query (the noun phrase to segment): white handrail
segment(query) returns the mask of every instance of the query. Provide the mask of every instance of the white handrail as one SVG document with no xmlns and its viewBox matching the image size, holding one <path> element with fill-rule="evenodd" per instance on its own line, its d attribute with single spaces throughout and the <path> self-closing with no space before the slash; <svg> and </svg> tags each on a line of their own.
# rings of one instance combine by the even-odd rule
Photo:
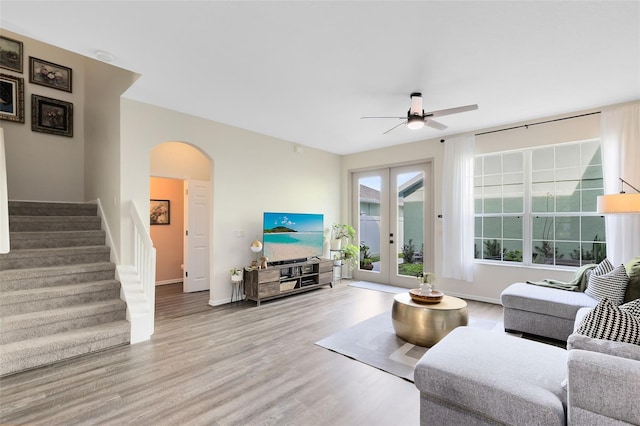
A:
<svg viewBox="0 0 640 426">
<path fill-rule="evenodd" d="M 0 127 L 0 253 L 8 253 L 10 250 L 9 223 L 8 210 L 8 199 L 7 180 L 6 161 L 4 145 L 4 135 L 3 128 Z"/>
<path fill-rule="evenodd" d="M 152 318 L 154 317 L 155 305 L 155 278 L 156 250 L 153 246 L 153 243 L 144 225 L 141 214 L 133 202 L 131 202 L 129 211 L 130 217 L 133 223 L 133 266 L 138 275 L 140 282 L 142 285 L 142 290 Z"/>
</svg>

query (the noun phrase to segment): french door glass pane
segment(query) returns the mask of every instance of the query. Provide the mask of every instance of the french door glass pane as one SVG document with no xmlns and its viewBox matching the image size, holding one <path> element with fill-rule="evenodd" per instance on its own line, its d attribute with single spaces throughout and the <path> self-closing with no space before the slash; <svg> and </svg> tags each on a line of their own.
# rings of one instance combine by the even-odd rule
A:
<svg viewBox="0 0 640 426">
<path fill-rule="evenodd" d="M 359 268 L 379 272 L 379 265 L 381 253 L 380 249 L 381 233 L 381 228 L 380 223 L 381 219 L 380 204 L 380 199 L 382 179 L 380 176 L 367 177 L 359 178 L 359 217 L 360 257 Z"/>
<path fill-rule="evenodd" d="M 399 252 L 397 256 L 397 267 L 398 275 L 415 276 L 423 271 L 424 245 L 424 173 L 420 171 L 398 173 L 395 184 L 397 196 L 396 202 L 397 216 L 397 237 Z"/>
</svg>

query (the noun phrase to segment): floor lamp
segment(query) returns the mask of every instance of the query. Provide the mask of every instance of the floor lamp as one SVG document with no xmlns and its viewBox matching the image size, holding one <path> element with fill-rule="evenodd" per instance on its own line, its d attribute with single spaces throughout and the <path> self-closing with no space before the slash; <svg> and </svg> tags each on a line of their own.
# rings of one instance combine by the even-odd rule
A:
<svg viewBox="0 0 640 426">
<path fill-rule="evenodd" d="M 597 212 L 605 214 L 617 214 L 630 213 L 635 214 L 640 213 L 640 190 L 633 186 L 623 179 L 619 177 L 621 188 L 620 193 L 616 194 L 603 195 L 597 197 Z M 625 184 L 637 192 L 635 193 L 629 194 L 625 192 L 623 186 Z"/>
</svg>

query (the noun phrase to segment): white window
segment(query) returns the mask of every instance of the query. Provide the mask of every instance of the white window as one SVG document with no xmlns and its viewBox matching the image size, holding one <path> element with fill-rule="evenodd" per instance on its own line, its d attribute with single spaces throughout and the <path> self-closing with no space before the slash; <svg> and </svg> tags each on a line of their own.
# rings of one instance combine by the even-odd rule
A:
<svg viewBox="0 0 640 426">
<path fill-rule="evenodd" d="M 596 263 L 604 259 L 606 251 L 604 218 L 596 213 L 596 197 L 603 194 L 603 180 L 601 154 L 599 139 L 521 150 L 495 153 L 475 156 L 475 258 L 489 261 L 516 262 L 527 265 L 540 264 L 575 267 L 588 263 Z"/>
</svg>

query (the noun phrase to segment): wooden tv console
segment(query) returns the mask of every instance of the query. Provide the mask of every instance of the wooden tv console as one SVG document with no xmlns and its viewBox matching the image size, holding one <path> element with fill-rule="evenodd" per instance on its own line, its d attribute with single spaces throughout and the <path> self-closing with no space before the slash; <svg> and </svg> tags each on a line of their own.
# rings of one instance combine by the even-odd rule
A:
<svg viewBox="0 0 640 426">
<path fill-rule="evenodd" d="M 307 261 L 270 266 L 265 269 L 244 270 L 244 286 L 246 298 L 257 302 L 257 307 L 263 301 L 315 289 L 326 285 L 333 286 L 333 261 L 325 259 L 316 259 Z"/>
</svg>

